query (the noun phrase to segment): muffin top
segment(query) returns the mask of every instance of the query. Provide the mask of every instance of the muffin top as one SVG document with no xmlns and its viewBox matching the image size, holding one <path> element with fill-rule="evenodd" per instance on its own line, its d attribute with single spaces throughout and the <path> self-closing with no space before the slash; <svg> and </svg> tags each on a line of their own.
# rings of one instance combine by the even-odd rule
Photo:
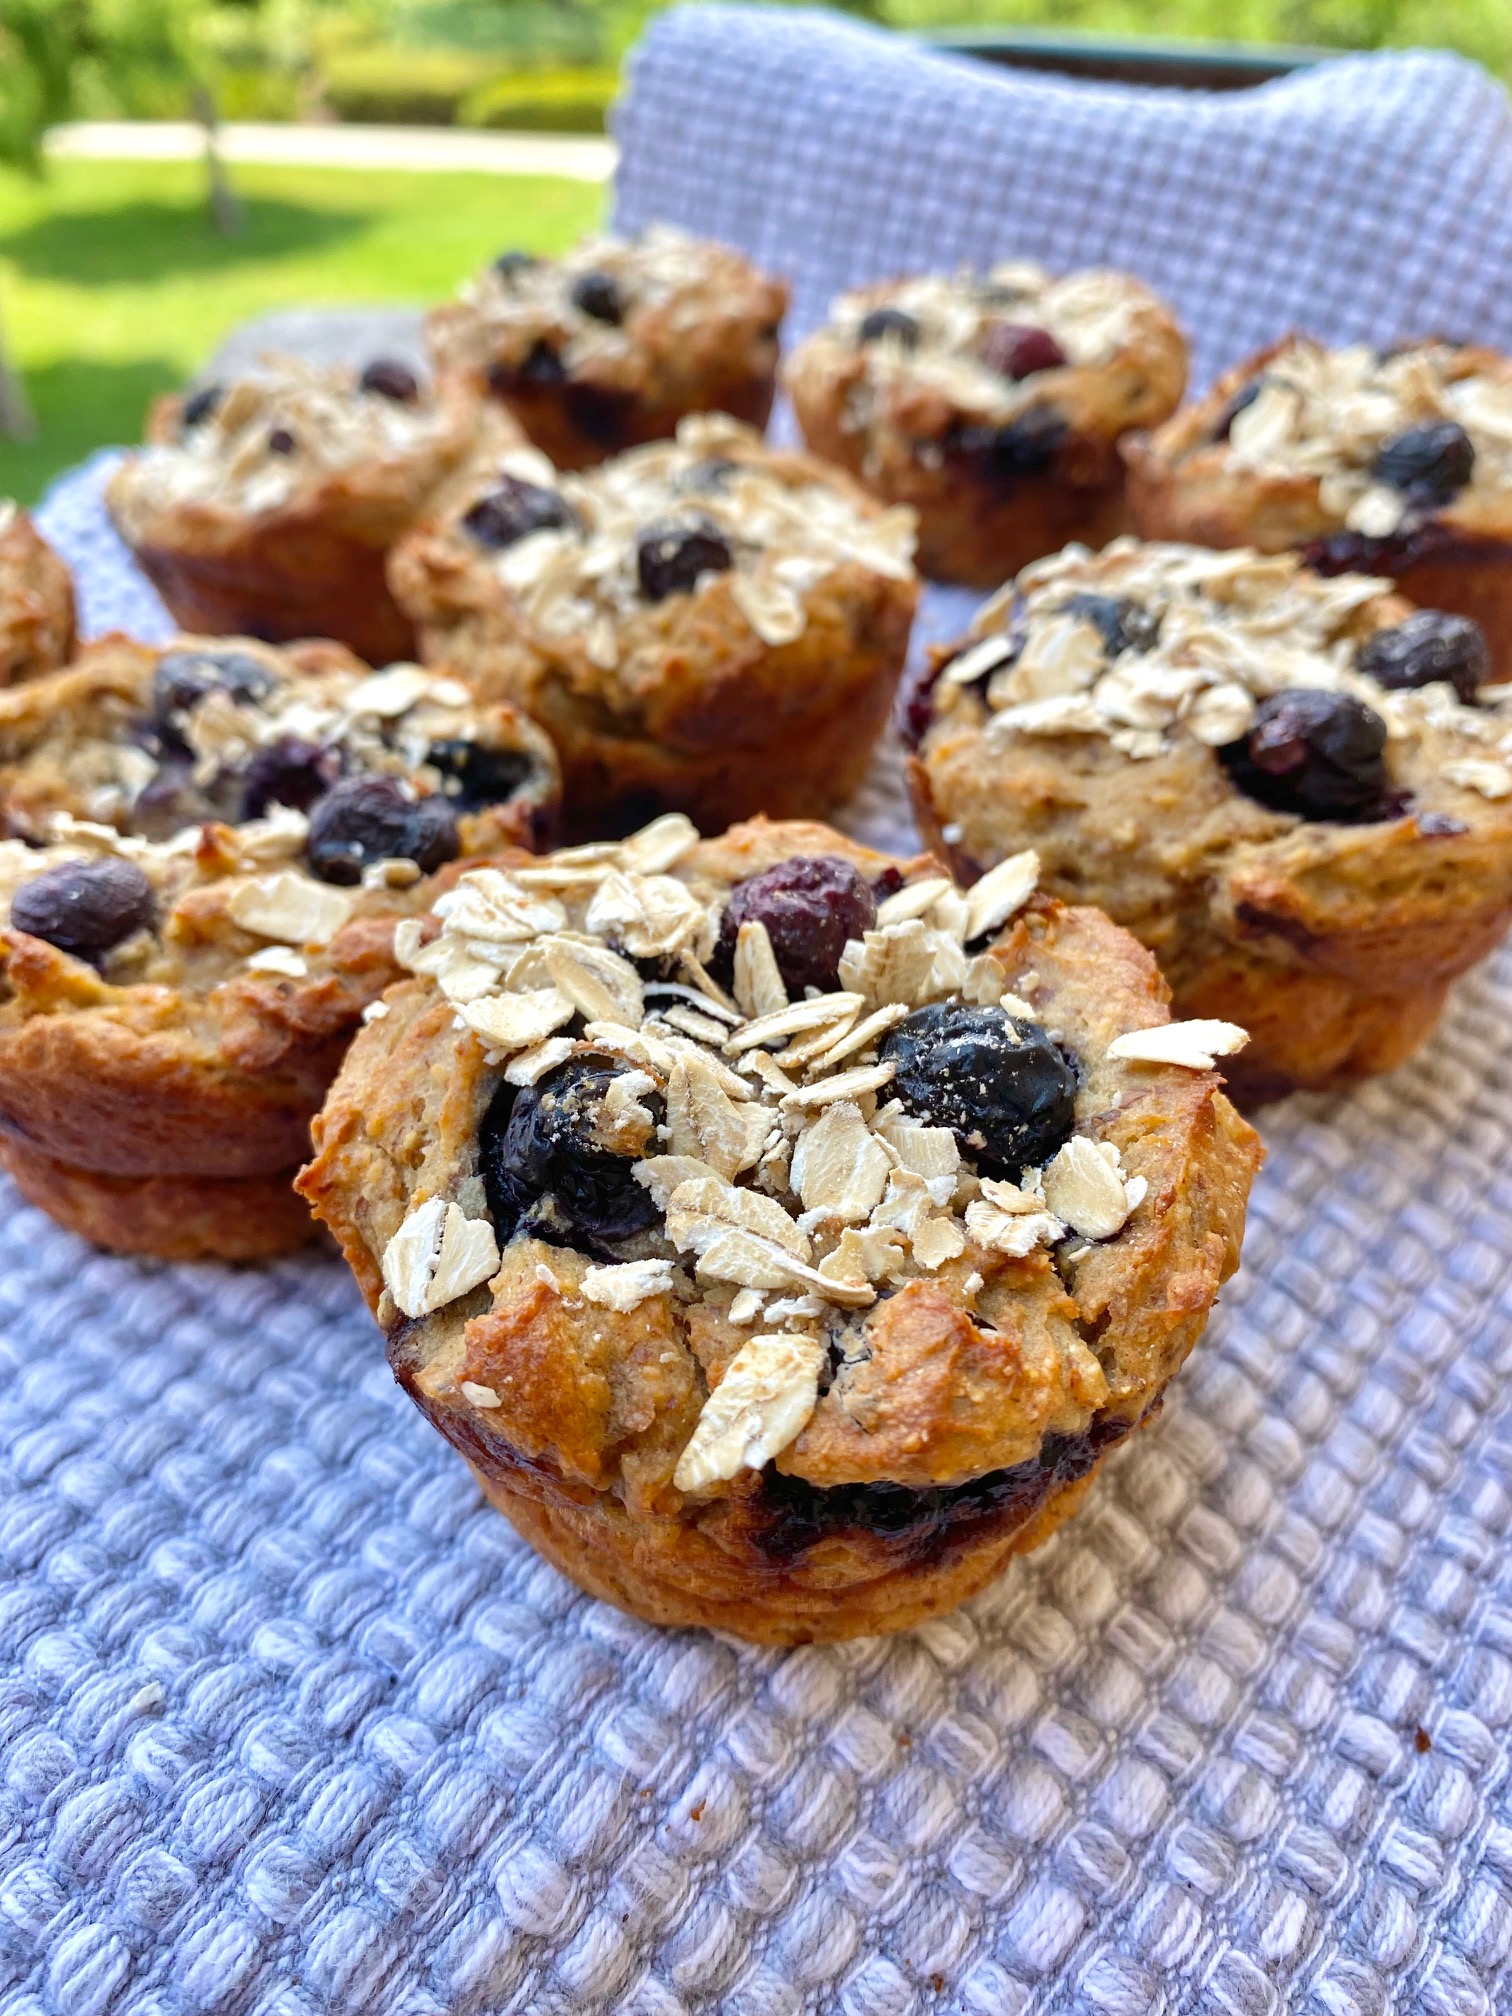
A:
<svg viewBox="0 0 1512 2016">
<path fill-rule="evenodd" d="M 401 925 L 395 952 L 422 980 L 392 991 L 315 1129 L 320 1155 L 300 1184 L 338 1228 L 364 1286 L 428 1397 L 471 1411 L 477 1432 L 601 1484 L 616 1470 L 627 1489 L 718 1495 L 769 1461 L 819 1487 L 880 1480 L 925 1489 L 1034 1459 L 1047 1435 L 1081 1433 L 1101 1411 L 1137 1421 L 1196 1333 L 1165 1297 L 1167 1268 L 1217 1281 L 1236 1255 L 1208 1220 L 1214 1190 L 1243 1199 L 1254 1141 L 1217 1096 L 1212 1060 L 1245 1040 L 1228 1024 L 1169 1025 L 1153 961 L 1103 917 L 1038 901 L 1033 856 L 1016 857 L 963 895 L 928 857 L 893 863 L 820 826 L 753 823 L 707 843 L 674 814 L 620 844 L 572 849 L 532 865 L 467 872 L 437 904 L 434 923 Z M 554 1330 L 554 1400 L 535 1373 L 541 1323 Z"/>
<path fill-rule="evenodd" d="M 672 347 L 693 331 L 754 323 L 773 336 L 786 306 L 786 288 L 762 274 L 733 248 L 655 224 L 632 237 L 591 236 L 556 260 L 507 251 L 463 288 L 457 308 L 442 309 L 430 328 L 441 362 L 519 368 L 531 359 L 568 377 L 591 374 L 646 342 Z"/>
<path fill-rule="evenodd" d="M 75 610 L 72 580 L 67 566 L 38 533 L 30 517 L 12 500 L 0 498 L 0 685 L 37 676 L 65 662 L 74 644 Z"/>
<path fill-rule="evenodd" d="M 268 356 L 244 376 L 159 402 L 150 421 L 149 444 L 128 459 L 110 483 L 110 506 L 128 540 L 139 538 L 158 514 L 188 507 L 205 507 L 242 516 L 272 513 L 317 495 L 332 479 L 360 475 L 377 492 L 421 493 L 473 446 L 485 421 L 460 391 L 428 389 L 404 363 L 379 358 L 360 372 L 344 367 L 319 367 L 291 358 Z"/>
<path fill-rule="evenodd" d="M 965 646 L 944 661 L 933 689 L 917 696 L 915 732 L 984 722 L 989 743 L 1013 737 L 1099 737 L 1133 760 L 1160 758 L 1185 740 L 1213 748 L 1239 788 L 1273 809 L 1315 819 L 1360 821 L 1394 816 L 1405 808 L 1393 789 L 1408 771 L 1491 801 L 1512 796 L 1512 712 L 1486 680 L 1490 662 L 1480 629 L 1466 618 L 1410 608 L 1384 580 L 1359 575 L 1319 576 L 1291 555 L 1122 540 L 1095 554 L 1074 546 L 1031 566 L 981 608 Z"/>
<path fill-rule="evenodd" d="M 332 884 L 408 882 L 477 845 L 530 837 L 534 819 L 549 816 L 556 794 L 555 757 L 543 733 L 505 704 L 480 705 L 462 680 L 406 663 L 372 673 L 338 646 L 316 645 L 284 651 L 246 639 L 180 639 L 160 650 L 116 635 L 89 646 L 71 670 L 0 695 L 0 780 L 9 831 L 31 840 L 50 838 L 59 813 L 157 842 L 207 821 L 241 826 L 274 812 L 315 877 Z"/>
<path fill-rule="evenodd" d="M 530 629 L 543 643 L 579 644 L 591 668 L 633 684 L 639 632 L 662 634 L 659 612 L 677 603 L 733 604 L 739 621 L 772 647 L 794 642 L 807 626 L 806 596 L 842 570 L 852 568 L 911 584 L 914 516 L 907 508 L 880 509 L 842 474 L 809 457 L 770 450 L 756 432 L 720 415 L 692 415 L 680 422 L 675 440 L 639 447 L 586 473 L 558 475 L 532 450 L 512 450 L 500 458 L 498 478 L 489 488 L 461 502 L 445 530 L 463 555 L 488 568 Z"/>
<path fill-rule="evenodd" d="M 1149 444 L 1154 455 L 1177 464 L 1185 481 L 1213 480 L 1241 491 L 1297 490 L 1317 509 L 1317 533 L 1335 529 L 1369 540 L 1393 538 L 1437 517 L 1505 533 L 1512 516 L 1512 361 L 1484 348 L 1436 342 L 1381 351 L 1362 344 L 1335 349 L 1298 334 L 1225 375 L 1207 396 L 1156 433 Z"/>
<path fill-rule="evenodd" d="M 243 1009 L 271 989 L 270 1020 L 284 1023 L 284 1042 L 301 1019 L 287 1010 L 291 983 L 310 988 L 314 1022 L 328 1019 L 333 1003 L 322 994 L 333 971 L 349 964 L 355 974 L 386 953 L 396 912 L 422 906 L 431 893 L 412 877 L 403 889 L 334 887 L 312 876 L 305 858 L 306 826 L 302 816 L 274 807 L 267 816 L 238 828 L 206 823 L 158 843 L 61 814 L 54 823 L 55 840 L 42 847 L 12 839 L 0 841 L 0 929 L 37 941 L 26 951 L 13 939 L 5 945 L 0 1011 L 23 1017 L 31 1012 L 111 1011 L 112 990 L 171 988 L 200 1000 L 231 982 L 248 996 Z M 147 993 L 144 1026 L 161 1039 L 165 1028 L 162 996 Z M 232 1016 L 237 1005 L 227 996 L 220 1005 Z"/>
<path fill-rule="evenodd" d="M 1008 262 L 980 274 L 926 275 L 856 290 L 835 300 L 829 323 L 804 341 L 788 370 L 794 380 L 819 373 L 845 381 L 846 421 L 856 433 L 919 409 L 920 398 L 932 398 L 938 412 L 1001 428 L 1029 409 L 1051 408 L 1076 430 L 1093 434 L 1152 424 L 1170 412 L 1184 383 L 1185 350 L 1169 311 L 1142 282 L 1124 273 L 1099 268 L 1055 278 L 1031 262 Z M 1110 402 L 1106 380 L 1138 360 L 1145 368 L 1139 382 Z"/>
</svg>

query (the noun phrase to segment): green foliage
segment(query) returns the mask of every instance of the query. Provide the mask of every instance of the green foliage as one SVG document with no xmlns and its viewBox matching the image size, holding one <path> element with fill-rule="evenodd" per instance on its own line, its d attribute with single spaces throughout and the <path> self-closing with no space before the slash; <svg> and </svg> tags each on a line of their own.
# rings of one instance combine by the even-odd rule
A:
<svg viewBox="0 0 1512 2016">
<path fill-rule="evenodd" d="M 39 166 L 41 138 L 46 126 L 69 116 L 73 106 L 78 19 L 83 9 L 56 0 L 0 0 L 0 159 L 34 170 Z"/>
<path fill-rule="evenodd" d="M 236 183 L 246 210 L 245 232 L 231 240 L 204 228 L 203 172 L 197 164 L 63 161 L 43 181 L 0 170 L 0 305 L 41 429 L 35 443 L 0 442 L 0 494 L 32 499 L 53 475 L 103 444 L 138 439 L 147 401 L 193 374 L 232 327 L 275 308 L 326 303 L 440 300 L 507 244 L 548 254 L 563 249 L 600 219 L 604 193 L 593 186 L 545 178 L 357 172 L 238 166 Z"/>
<path fill-rule="evenodd" d="M 501 67 L 497 59 L 457 52 L 374 46 L 331 55 L 319 68 L 324 101 L 339 118 L 363 123 L 429 125 L 452 125 L 465 98 L 497 79 Z"/>
<path fill-rule="evenodd" d="M 500 77 L 468 95 L 459 108 L 459 123 L 467 126 L 500 130 L 589 133 L 604 131 L 607 113 L 618 89 L 618 75 L 613 69 L 580 69 L 555 71 L 529 71 Z"/>
</svg>

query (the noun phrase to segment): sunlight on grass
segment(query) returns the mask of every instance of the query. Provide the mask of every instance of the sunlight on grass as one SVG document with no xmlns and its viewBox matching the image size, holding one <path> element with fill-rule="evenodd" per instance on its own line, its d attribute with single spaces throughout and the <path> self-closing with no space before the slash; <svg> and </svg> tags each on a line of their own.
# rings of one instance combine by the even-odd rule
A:
<svg viewBox="0 0 1512 2016">
<path fill-rule="evenodd" d="M 191 374 L 232 327 L 274 308 L 345 302 L 425 302 L 447 296 L 462 277 L 505 246 L 558 251 L 600 219 L 605 195 L 591 186 L 547 178 L 355 172 L 248 166 L 236 169 L 235 181 L 246 207 L 246 232 L 234 241 L 217 238 L 204 217 L 202 174 L 192 163 L 59 162 L 42 183 L 0 171 L 0 318 L 38 416 L 39 439 L 22 445 L 0 440 L 0 493 L 31 501 L 55 474 L 103 444 L 138 439 L 147 402 Z"/>
</svg>

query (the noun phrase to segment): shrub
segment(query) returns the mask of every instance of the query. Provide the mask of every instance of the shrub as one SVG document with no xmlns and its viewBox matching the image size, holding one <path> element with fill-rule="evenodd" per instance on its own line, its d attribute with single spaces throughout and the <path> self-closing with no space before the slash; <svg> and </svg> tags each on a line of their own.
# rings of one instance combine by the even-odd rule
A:
<svg viewBox="0 0 1512 2016">
<path fill-rule="evenodd" d="M 368 47 L 328 54 L 320 65 L 324 101 L 339 118 L 357 123 L 445 126 L 454 123 L 463 101 L 499 76 L 498 60 L 445 51 Z"/>
<path fill-rule="evenodd" d="M 616 73 L 608 68 L 548 71 L 519 71 L 494 79 L 468 95 L 459 109 L 458 122 L 467 126 L 500 130 L 591 133 L 605 130 L 607 112 L 619 86 Z"/>
</svg>

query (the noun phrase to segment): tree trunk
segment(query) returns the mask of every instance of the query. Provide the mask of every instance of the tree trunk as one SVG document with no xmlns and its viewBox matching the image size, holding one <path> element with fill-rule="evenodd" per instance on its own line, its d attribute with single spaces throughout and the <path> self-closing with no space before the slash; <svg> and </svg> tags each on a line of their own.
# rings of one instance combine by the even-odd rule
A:
<svg viewBox="0 0 1512 2016">
<path fill-rule="evenodd" d="M 0 329 L 0 434 L 15 440 L 30 440 L 36 435 L 36 423 L 27 400 L 20 377 L 10 366 L 5 346 L 3 329 Z"/>
<path fill-rule="evenodd" d="M 222 236 L 240 236 L 244 222 L 242 207 L 226 176 L 218 148 L 217 117 L 210 93 L 203 85 L 195 85 L 193 93 L 193 111 L 205 134 L 205 156 L 209 179 L 210 207 L 215 228 Z"/>
</svg>

